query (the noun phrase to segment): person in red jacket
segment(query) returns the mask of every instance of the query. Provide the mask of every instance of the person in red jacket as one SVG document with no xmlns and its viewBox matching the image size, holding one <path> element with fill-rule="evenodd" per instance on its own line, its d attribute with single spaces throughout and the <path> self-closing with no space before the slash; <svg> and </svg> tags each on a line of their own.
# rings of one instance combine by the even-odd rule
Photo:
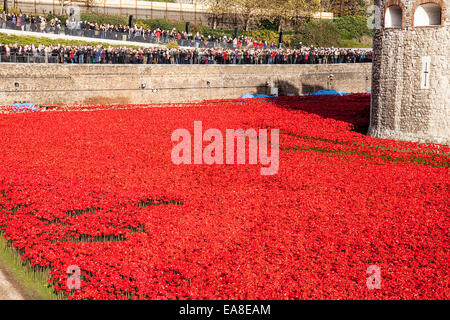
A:
<svg viewBox="0 0 450 320">
<path fill-rule="evenodd" d="M 71 48 L 70 51 L 69 55 L 69 59 L 71 63 L 74 63 L 75 53 L 75 52 L 74 48 Z"/>
</svg>

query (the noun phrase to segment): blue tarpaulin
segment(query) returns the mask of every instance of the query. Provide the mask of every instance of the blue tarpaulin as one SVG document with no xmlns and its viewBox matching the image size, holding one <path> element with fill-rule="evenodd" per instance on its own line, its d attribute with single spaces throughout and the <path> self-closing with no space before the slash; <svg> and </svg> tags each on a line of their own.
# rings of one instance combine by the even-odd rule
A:
<svg viewBox="0 0 450 320">
<path fill-rule="evenodd" d="M 39 108 L 38 108 L 31 103 L 16 103 L 12 105 L 14 111 L 25 112 L 29 111 L 34 112 L 39 111 Z"/>
<path fill-rule="evenodd" d="M 240 97 L 241 99 L 248 98 L 257 98 L 270 97 L 272 96 L 261 94 L 244 94 Z"/>
<path fill-rule="evenodd" d="M 312 95 L 338 95 L 342 96 L 344 95 L 348 95 L 348 93 L 344 91 L 328 90 L 320 90 L 309 94 Z"/>
</svg>

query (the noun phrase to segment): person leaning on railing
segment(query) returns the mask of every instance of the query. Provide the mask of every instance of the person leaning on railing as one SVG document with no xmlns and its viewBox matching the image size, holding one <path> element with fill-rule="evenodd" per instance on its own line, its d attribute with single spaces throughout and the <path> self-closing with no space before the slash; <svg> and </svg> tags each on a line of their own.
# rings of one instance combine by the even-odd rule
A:
<svg viewBox="0 0 450 320">
<path fill-rule="evenodd" d="M 372 58 L 372 50 L 304 47 L 300 49 L 262 49 L 257 46 L 233 50 L 221 48 L 196 49 L 190 48 L 169 49 L 165 48 L 147 48 L 138 50 L 125 47 L 114 47 L 104 48 L 100 45 L 95 47 L 87 46 L 40 46 L 36 53 L 34 47 L 28 45 L 22 46 L 15 44 L 13 45 L 1 45 L 0 49 L 2 53 L 2 62 L 76 63 L 114 63 L 181 64 L 322 64 L 334 62 L 334 54 L 338 54 L 339 58 L 338 62 L 347 63 L 370 62 Z M 35 58 L 30 59 L 32 51 Z M 6 57 L 9 52 L 9 58 Z"/>
</svg>

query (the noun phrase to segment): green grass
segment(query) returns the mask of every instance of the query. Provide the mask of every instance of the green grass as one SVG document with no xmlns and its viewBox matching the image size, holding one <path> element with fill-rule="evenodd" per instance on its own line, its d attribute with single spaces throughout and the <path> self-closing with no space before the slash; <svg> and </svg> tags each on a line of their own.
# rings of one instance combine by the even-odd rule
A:
<svg viewBox="0 0 450 320">
<path fill-rule="evenodd" d="M 342 38 L 339 42 L 340 46 L 344 48 L 371 48 L 371 46 L 361 43 L 355 40 L 343 39 Z"/>
<path fill-rule="evenodd" d="M 314 147 L 307 148 L 293 147 L 281 147 L 280 150 L 289 151 L 309 151 L 325 153 L 332 153 L 346 155 L 358 155 L 370 158 L 378 158 L 386 161 L 395 163 L 404 162 L 416 163 L 434 167 L 450 167 L 450 162 L 447 160 L 449 155 L 441 153 L 434 153 L 425 151 L 416 153 L 419 154 L 430 155 L 434 161 L 438 157 L 442 165 L 433 164 L 426 160 L 415 156 L 408 158 L 403 158 L 386 155 L 375 155 L 365 152 L 360 152 L 348 149 L 346 150 L 330 150 Z M 362 143 L 351 143 L 344 141 L 340 141 L 302 135 L 297 134 L 290 132 L 282 132 L 279 133 L 306 140 L 315 141 L 320 141 L 338 145 L 348 145 L 350 148 L 352 144 L 359 146 L 375 149 L 379 149 L 389 151 L 395 151 L 407 154 L 412 152 L 411 150 L 407 150 L 384 146 L 370 145 Z M 266 128 L 273 128 L 269 126 Z"/>
<path fill-rule="evenodd" d="M 37 269 L 30 266 L 28 262 L 22 261 L 20 258 L 21 255 L 19 251 L 12 246 L 3 236 L 3 232 L 0 232 L 0 265 L 6 270 L 9 275 L 11 275 L 20 288 L 23 294 L 25 299 L 36 300 L 61 300 L 65 297 L 61 294 L 56 294 L 53 288 L 47 282 L 50 278 L 48 274 L 48 269 Z"/>
<path fill-rule="evenodd" d="M 101 45 L 104 47 L 109 47 L 118 46 L 110 43 L 103 43 L 92 41 L 64 40 L 66 39 L 53 39 L 44 37 L 30 36 L 22 36 L 0 33 L 0 44 L 6 44 L 11 45 L 15 44 L 24 45 L 33 45 L 37 46 L 41 44 L 48 46 L 50 45 L 55 46 L 59 44 L 66 46 L 94 46 Z M 132 48 L 138 49 L 143 47 L 127 45 L 127 47 Z"/>
<path fill-rule="evenodd" d="M 407 158 L 407 159 L 395 157 L 387 155 L 373 155 L 369 153 L 365 152 L 361 152 L 349 150 L 329 150 L 321 148 L 315 147 L 306 148 L 294 147 L 281 147 L 280 150 L 287 151 L 308 151 L 324 153 L 330 153 L 344 155 L 358 155 L 363 156 L 367 158 L 378 158 L 385 161 L 394 163 L 398 163 L 402 162 L 407 163 L 415 163 L 424 165 L 432 167 L 449 167 L 449 162 L 447 161 L 440 165 L 433 164 L 423 159 L 415 157 Z"/>
</svg>

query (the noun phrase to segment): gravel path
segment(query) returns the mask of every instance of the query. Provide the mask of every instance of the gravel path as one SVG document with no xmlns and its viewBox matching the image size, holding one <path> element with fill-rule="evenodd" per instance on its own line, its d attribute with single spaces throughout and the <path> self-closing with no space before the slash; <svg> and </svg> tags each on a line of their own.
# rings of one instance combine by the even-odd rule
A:
<svg viewBox="0 0 450 320">
<path fill-rule="evenodd" d="M 24 300 L 24 298 L 15 287 L 11 284 L 2 268 L 0 266 L 0 300 Z"/>
</svg>

